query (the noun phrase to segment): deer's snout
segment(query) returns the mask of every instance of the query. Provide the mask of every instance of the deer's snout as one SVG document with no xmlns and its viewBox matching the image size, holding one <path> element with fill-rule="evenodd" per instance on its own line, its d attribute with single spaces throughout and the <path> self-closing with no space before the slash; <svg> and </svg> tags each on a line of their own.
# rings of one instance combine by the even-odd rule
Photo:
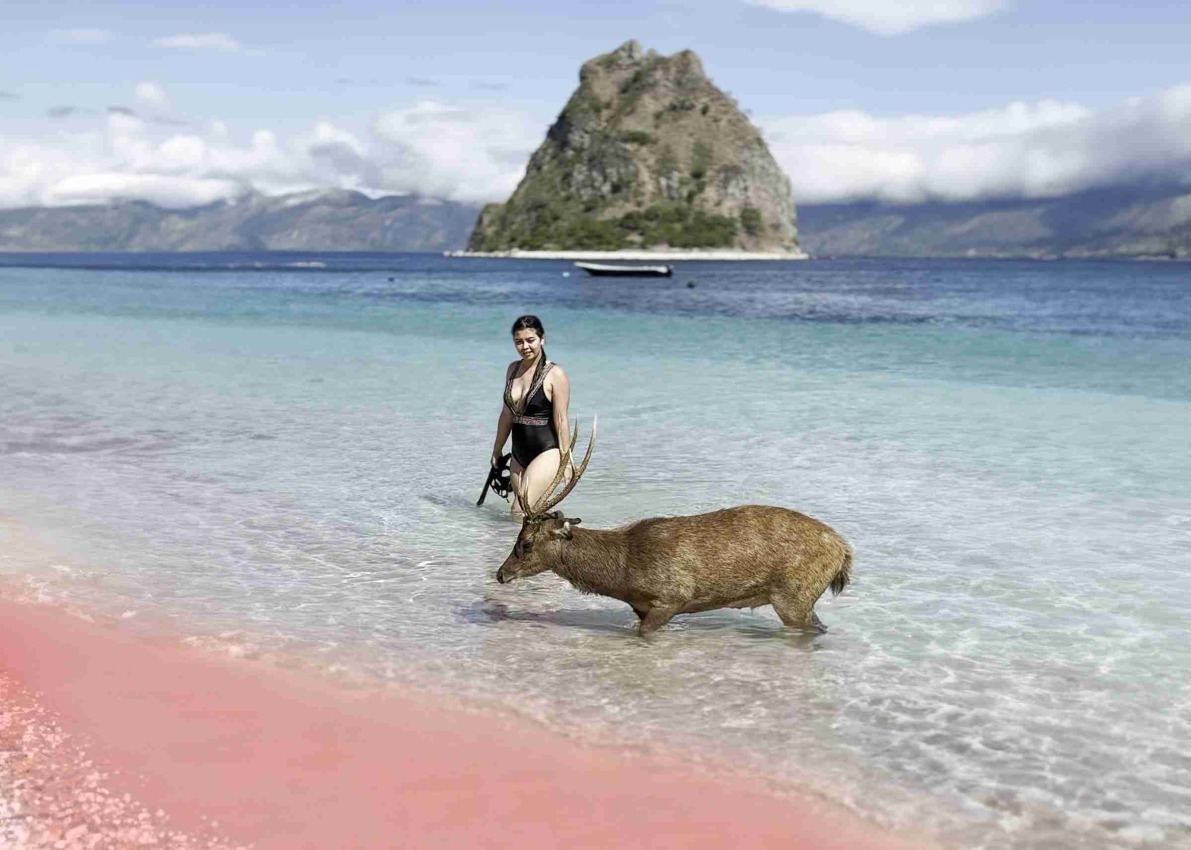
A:
<svg viewBox="0 0 1191 850">
<path fill-rule="evenodd" d="M 495 577 L 498 583 L 505 584 L 513 581 L 517 576 L 517 571 L 509 565 L 511 559 L 507 559 L 501 565 L 496 572 Z"/>
</svg>

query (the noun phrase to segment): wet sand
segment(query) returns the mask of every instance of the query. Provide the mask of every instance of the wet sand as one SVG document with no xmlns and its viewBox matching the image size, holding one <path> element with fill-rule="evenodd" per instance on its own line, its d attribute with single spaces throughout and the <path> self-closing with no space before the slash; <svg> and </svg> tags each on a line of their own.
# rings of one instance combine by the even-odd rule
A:
<svg viewBox="0 0 1191 850">
<path fill-rule="evenodd" d="M 613 847 L 644 843 L 655 848 L 699 847 L 848 848 L 906 846 L 843 809 L 811 796 L 776 795 L 759 782 L 697 770 L 679 760 L 599 748 L 550 734 L 522 720 L 441 706 L 430 695 L 381 693 L 337 687 L 267 663 L 222 657 L 163 639 L 146 640 L 50 607 L 0 600 L 0 843 L 5 846 L 132 847 L 151 836 L 158 846 L 290 848 L 405 847 Z"/>
</svg>

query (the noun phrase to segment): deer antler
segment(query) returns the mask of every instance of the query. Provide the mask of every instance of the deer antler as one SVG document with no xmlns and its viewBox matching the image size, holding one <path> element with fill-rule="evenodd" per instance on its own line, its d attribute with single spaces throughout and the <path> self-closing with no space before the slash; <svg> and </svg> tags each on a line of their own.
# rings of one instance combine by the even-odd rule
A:
<svg viewBox="0 0 1191 850">
<path fill-rule="evenodd" d="M 584 459 L 574 475 L 560 494 L 553 498 L 549 498 L 544 505 L 535 505 L 535 515 L 543 514 L 559 504 L 574 488 L 584 473 L 592 455 L 598 422 L 598 417 L 593 417 L 593 428 Z M 559 481 L 565 469 L 564 465 L 571 455 L 578 435 L 578 429 L 577 425 L 565 458 L 560 458 L 559 472 L 553 485 L 543 494 L 543 499 L 547 499 Z"/>
<path fill-rule="evenodd" d="M 528 478 L 523 474 L 520 488 L 514 490 L 514 496 L 523 516 L 530 516 L 528 509 L 528 489 L 529 485 Z"/>
<path fill-rule="evenodd" d="M 574 446 L 578 436 L 578 423 L 576 419 L 566 451 L 560 451 L 560 462 L 554 478 L 550 485 L 539 497 L 532 513 L 527 515 L 537 516 L 545 511 L 538 510 L 538 505 L 548 500 L 563 479 L 568 465 L 571 461 Z"/>
</svg>

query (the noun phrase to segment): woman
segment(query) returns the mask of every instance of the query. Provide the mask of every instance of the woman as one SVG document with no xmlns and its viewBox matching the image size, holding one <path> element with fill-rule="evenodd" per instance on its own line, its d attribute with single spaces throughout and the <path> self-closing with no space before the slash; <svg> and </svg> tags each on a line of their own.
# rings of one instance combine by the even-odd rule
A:
<svg viewBox="0 0 1191 850">
<path fill-rule="evenodd" d="M 512 436 L 511 482 L 514 494 L 520 492 L 524 481 L 528 486 L 528 497 L 530 506 L 540 498 L 557 473 L 562 451 L 567 450 L 568 428 L 569 381 L 562 368 L 548 360 L 544 349 L 545 331 L 537 316 L 527 315 L 517 319 L 512 326 L 513 343 L 521 358 L 510 364 L 506 372 L 504 399 L 492 455 L 492 465 L 497 466 L 507 439 Z M 514 498 L 513 512 L 518 515 L 521 509 Z"/>
</svg>

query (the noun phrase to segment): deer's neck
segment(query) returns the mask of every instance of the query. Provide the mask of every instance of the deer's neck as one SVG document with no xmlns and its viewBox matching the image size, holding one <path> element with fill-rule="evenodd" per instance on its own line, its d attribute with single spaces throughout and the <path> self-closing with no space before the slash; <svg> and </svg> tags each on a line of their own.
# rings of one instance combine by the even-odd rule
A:
<svg viewBox="0 0 1191 850">
<path fill-rule="evenodd" d="M 563 543 L 558 566 L 554 567 L 554 572 L 582 591 L 600 594 L 623 600 L 628 590 L 627 576 L 626 539 L 622 531 L 610 530 L 589 530 L 575 528 L 572 539 Z"/>
</svg>

